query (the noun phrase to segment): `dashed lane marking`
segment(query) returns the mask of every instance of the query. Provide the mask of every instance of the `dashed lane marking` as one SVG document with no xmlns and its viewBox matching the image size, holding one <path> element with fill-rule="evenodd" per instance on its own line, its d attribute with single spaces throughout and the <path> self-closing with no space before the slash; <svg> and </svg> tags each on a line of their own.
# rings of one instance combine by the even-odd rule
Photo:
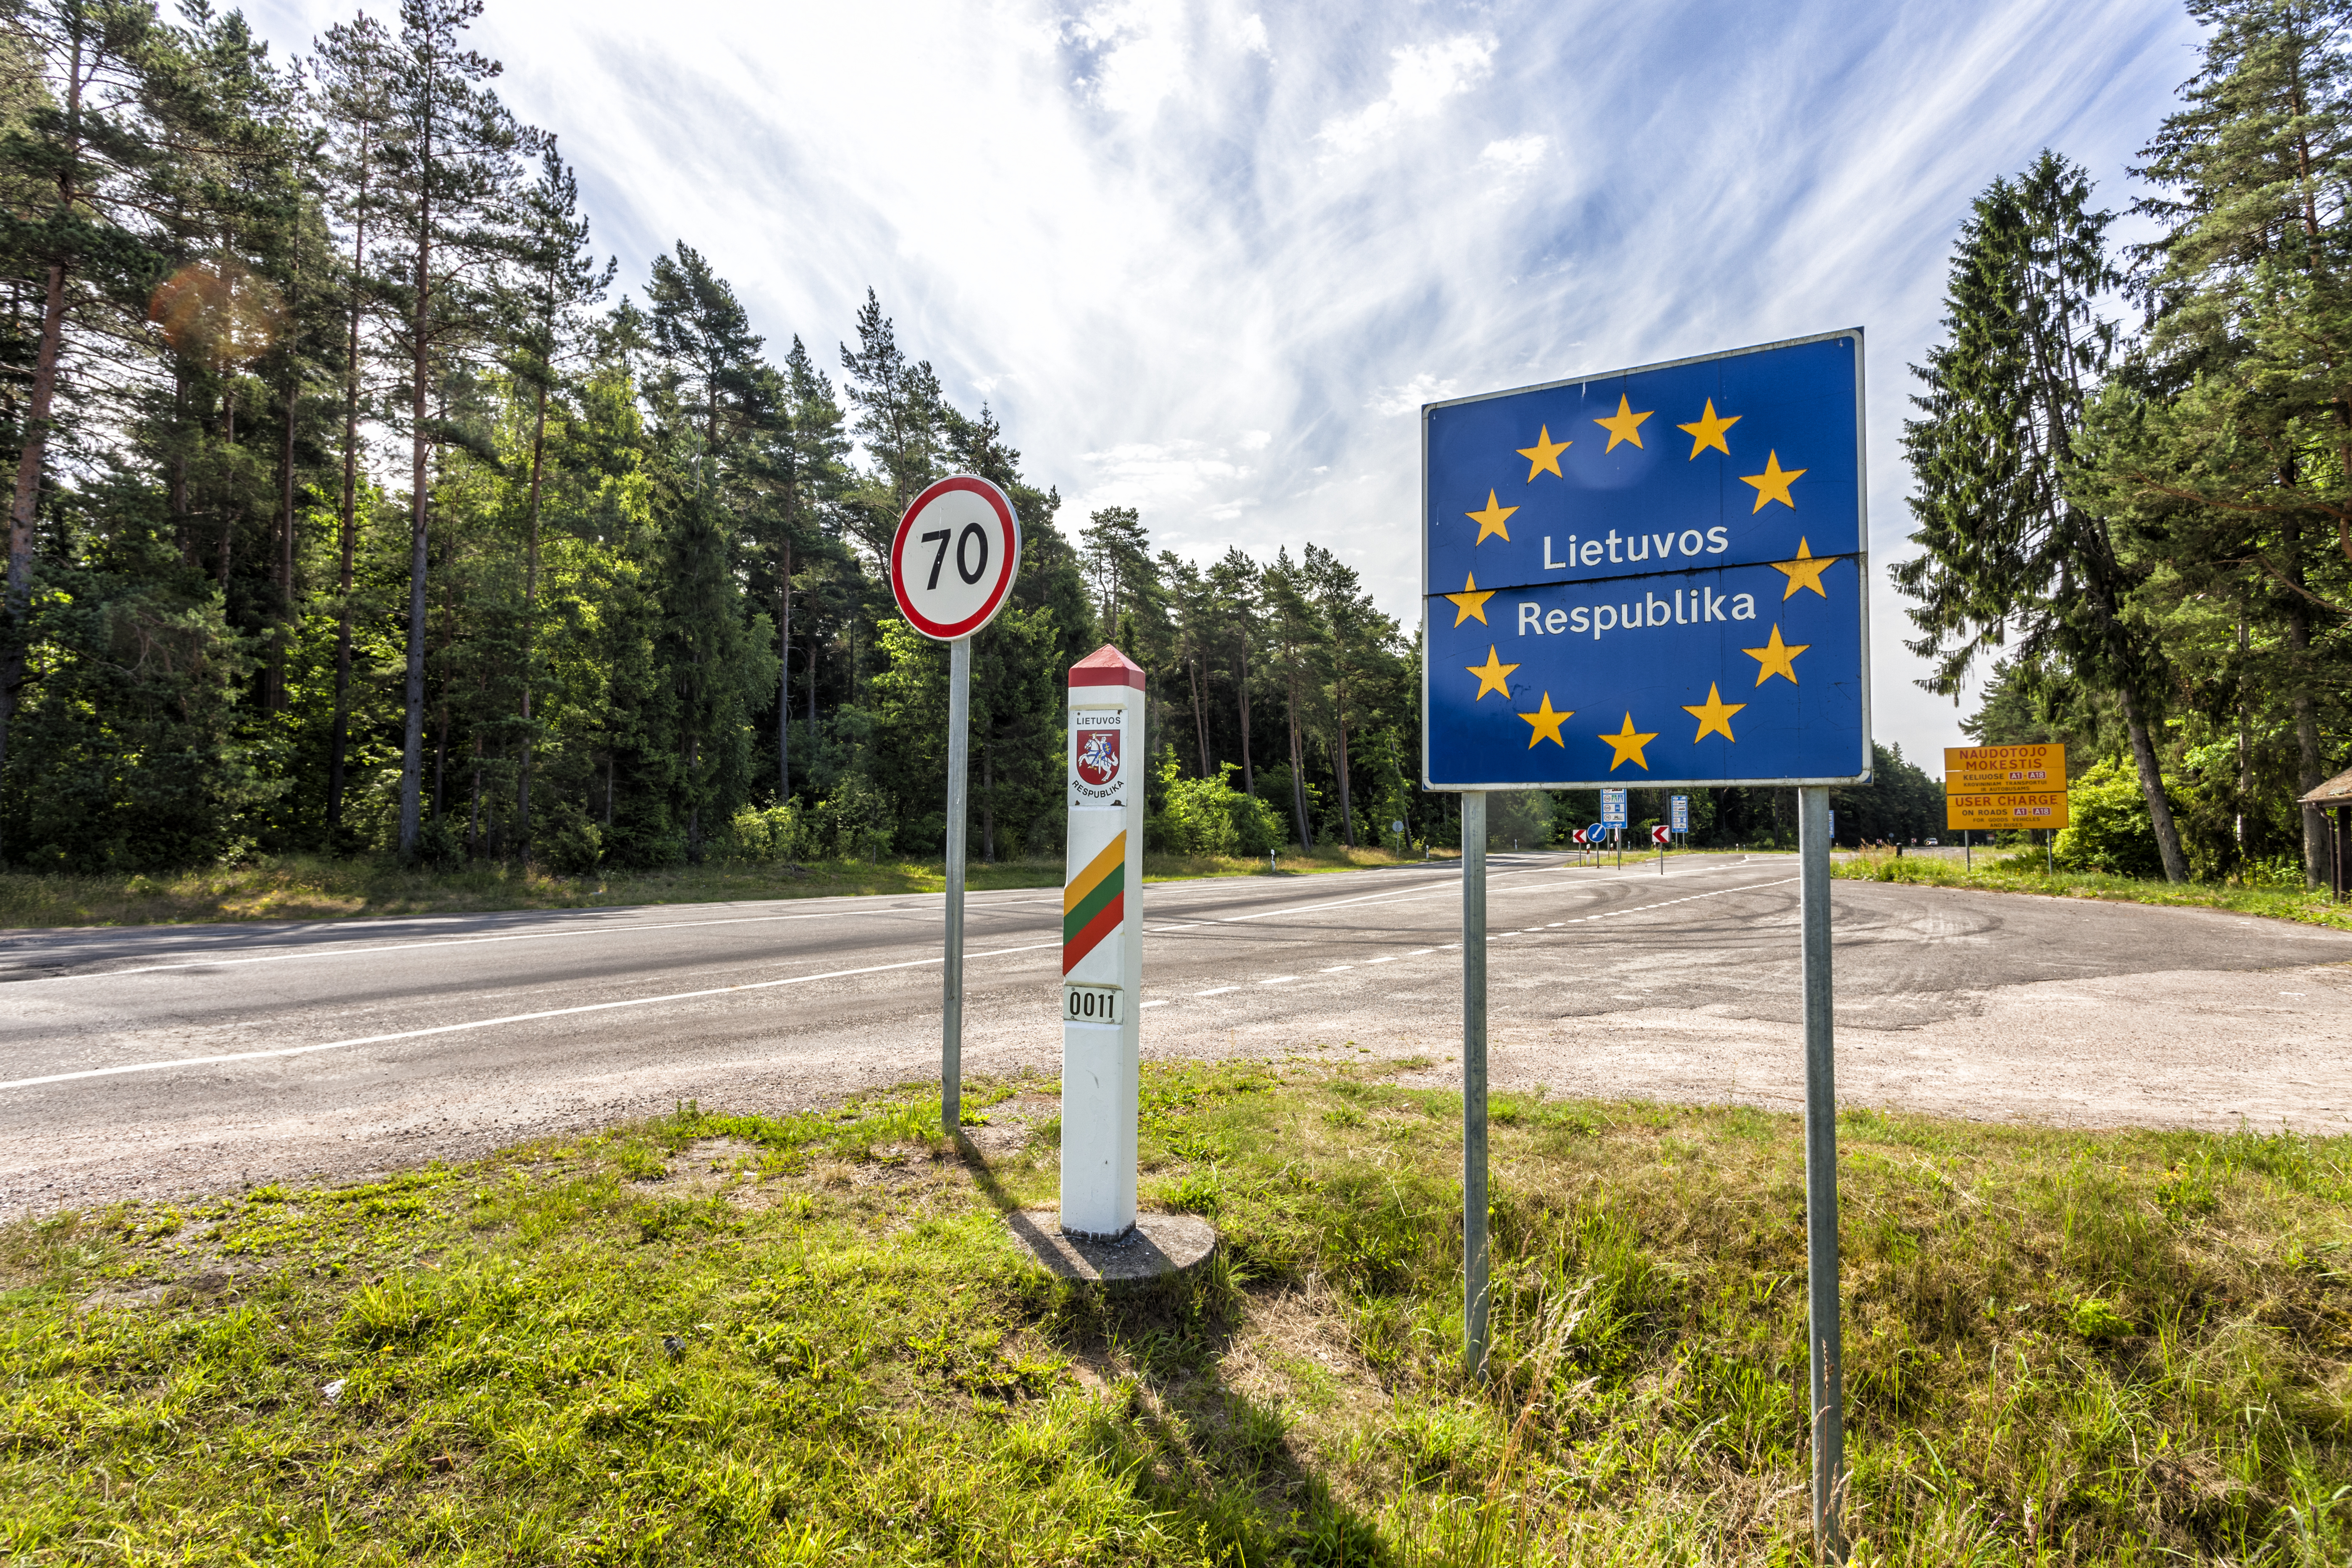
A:
<svg viewBox="0 0 2352 1568">
<path fill-rule="evenodd" d="M 518 1023 L 666 1004 L 943 963 L 943 955 L 678 993 L 557 1008 L 300 1046 L 113 1066 L 0 1081 L 0 1091 L 55 1083 L 235 1062 L 297 1057 L 356 1047 L 417 1039 Z M 1057 948 L 1063 944 L 1059 941 L 969 953 L 968 961 Z"/>
</svg>

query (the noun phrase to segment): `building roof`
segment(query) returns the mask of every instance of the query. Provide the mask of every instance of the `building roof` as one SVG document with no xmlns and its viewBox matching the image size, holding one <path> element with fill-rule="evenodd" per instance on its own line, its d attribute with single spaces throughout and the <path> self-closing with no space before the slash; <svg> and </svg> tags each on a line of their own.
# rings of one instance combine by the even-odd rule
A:
<svg viewBox="0 0 2352 1568">
<path fill-rule="evenodd" d="M 2327 805 L 2352 805 L 2352 769 L 2347 769 L 2300 797 L 2299 804 Z"/>
</svg>

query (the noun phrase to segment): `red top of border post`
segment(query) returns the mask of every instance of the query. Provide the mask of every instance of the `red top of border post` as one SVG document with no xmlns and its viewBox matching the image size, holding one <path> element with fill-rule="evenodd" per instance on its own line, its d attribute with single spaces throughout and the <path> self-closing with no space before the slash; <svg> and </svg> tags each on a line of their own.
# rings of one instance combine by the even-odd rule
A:
<svg viewBox="0 0 2352 1568">
<path fill-rule="evenodd" d="M 1142 690 L 1146 684 L 1144 670 L 1115 647 L 1107 643 L 1095 652 L 1074 663 L 1069 671 L 1068 684 L 1072 689 L 1097 686 L 1124 686 Z"/>
</svg>

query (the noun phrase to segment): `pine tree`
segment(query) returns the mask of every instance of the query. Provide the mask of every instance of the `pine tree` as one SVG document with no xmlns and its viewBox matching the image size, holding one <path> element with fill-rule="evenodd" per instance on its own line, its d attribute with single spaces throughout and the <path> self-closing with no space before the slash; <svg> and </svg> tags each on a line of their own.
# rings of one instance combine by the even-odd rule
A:
<svg viewBox="0 0 2352 1568">
<path fill-rule="evenodd" d="M 67 374 L 68 317 L 121 320 L 126 297 L 137 298 L 154 271 L 156 257 L 141 230 L 146 181 L 160 154 L 142 114 L 145 57 L 155 42 L 152 15 L 143 5 L 97 0 L 50 0 L 18 12 L 17 22 L 37 51 L 47 94 L 0 139 L 0 172 L 22 205 L 11 204 L 0 238 L 8 271 L 26 279 L 41 296 L 25 399 L 15 423 L 19 447 L 10 520 L 5 589 L 0 589 L 0 779 L 5 776 L 10 737 L 21 698 L 31 641 L 36 530 L 58 420 L 60 381 Z"/>
<path fill-rule="evenodd" d="M 531 840 L 531 781 L 536 750 L 532 710 L 535 677 L 535 632 L 538 622 L 541 518 L 548 402 L 557 384 L 559 362 L 575 351 L 584 336 L 586 310 L 604 299 L 616 274 L 617 261 L 609 258 L 600 269 L 588 246 L 589 222 L 578 210 L 577 179 L 549 137 L 542 146 L 541 177 L 525 197 L 516 289 L 521 310 L 511 364 L 532 401 L 527 502 L 523 635 L 520 721 L 522 752 L 516 821 L 517 851 L 527 856 Z"/>
<path fill-rule="evenodd" d="M 331 27 L 316 46 L 317 108 L 328 135 L 323 162 L 328 173 L 330 211 L 348 236 L 349 259 L 341 270 L 344 339 L 341 368 L 342 423 L 340 459 L 336 658 L 324 817 L 331 837 L 341 826 L 350 718 L 350 690 L 353 647 L 352 604 L 358 537 L 358 493 L 362 458 L 361 422 L 364 379 L 362 329 L 375 299 L 368 267 L 380 194 L 382 147 L 393 115 L 387 87 L 394 42 L 380 24 L 363 14 Z"/>
<path fill-rule="evenodd" d="M 1997 179 L 1975 203 L 1953 257 L 1944 323 L 1950 336 L 1914 369 L 1927 391 L 1912 400 L 1925 416 L 1906 423 L 1904 440 L 1916 485 L 1910 501 L 1922 554 L 1894 568 L 1895 585 L 1919 603 L 1908 615 L 1923 635 L 1909 647 L 1935 666 L 1923 689 L 1956 695 L 1980 653 L 2016 642 L 2011 665 L 2028 678 L 2068 671 L 2116 694 L 2170 880 L 2188 874 L 2168 802 L 2148 720 L 2165 683 L 2160 652 L 2128 614 L 2126 602 L 2140 575 L 2120 554 L 2104 517 L 2078 504 L 2067 490 L 2087 401 L 2109 366 L 2115 330 L 2095 314 L 2095 301 L 2119 280 L 2104 247 L 2109 214 L 2091 211 L 2089 181 L 2065 160 L 2047 151 L 2017 180 Z"/>
<path fill-rule="evenodd" d="M 1306 582 L 1285 547 L 1262 578 L 1272 675 L 1283 685 L 1295 823 L 1302 848 L 1312 849 L 1315 842 L 1306 796 L 1304 737 L 1314 718 L 1311 706 L 1323 685 L 1328 633 L 1307 594 Z"/>
<path fill-rule="evenodd" d="M 510 252 L 516 218 L 517 153 L 531 150 L 536 134 L 520 127 L 486 83 L 500 73 L 500 65 L 463 46 L 461 34 L 482 11 L 481 0 L 401 0 L 401 29 L 389 79 L 391 115 L 383 142 L 383 242 L 392 268 L 380 284 L 397 312 L 391 336 L 407 368 L 411 532 L 407 664 L 398 848 L 403 858 L 415 859 L 420 844 L 432 493 L 429 458 L 457 433 L 434 415 L 434 395 L 465 353 L 478 350 L 492 329 L 500 261 Z"/>
</svg>

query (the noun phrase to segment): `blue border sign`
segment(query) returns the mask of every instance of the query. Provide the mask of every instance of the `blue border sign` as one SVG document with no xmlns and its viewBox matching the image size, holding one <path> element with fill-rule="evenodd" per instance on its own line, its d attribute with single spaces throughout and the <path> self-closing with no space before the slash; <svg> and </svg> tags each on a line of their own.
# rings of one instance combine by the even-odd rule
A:
<svg viewBox="0 0 2352 1568">
<path fill-rule="evenodd" d="M 1423 785 L 1433 790 L 1859 783 L 1870 778 L 1866 525 L 1863 438 L 1863 331 L 1859 329 L 1423 406 Z"/>
</svg>

